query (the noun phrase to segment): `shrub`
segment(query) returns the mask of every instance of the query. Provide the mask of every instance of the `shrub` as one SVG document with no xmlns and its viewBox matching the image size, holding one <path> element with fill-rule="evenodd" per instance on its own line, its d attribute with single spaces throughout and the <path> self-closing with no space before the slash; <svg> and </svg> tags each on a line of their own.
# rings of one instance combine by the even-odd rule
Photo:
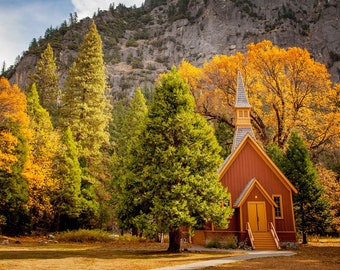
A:
<svg viewBox="0 0 340 270">
<path fill-rule="evenodd" d="M 208 248 L 221 248 L 221 243 L 217 240 L 212 240 L 205 246 Z"/>
<path fill-rule="evenodd" d="M 228 249 L 234 249 L 238 246 L 237 245 L 235 241 L 236 240 L 229 240 L 221 242 L 218 240 L 211 240 L 206 246 L 207 248 L 211 248 Z"/>
<path fill-rule="evenodd" d="M 134 38 L 131 38 L 127 41 L 126 46 L 129 47 L 138 47 L 138 43 L 137 42 Z"/>
</svg>

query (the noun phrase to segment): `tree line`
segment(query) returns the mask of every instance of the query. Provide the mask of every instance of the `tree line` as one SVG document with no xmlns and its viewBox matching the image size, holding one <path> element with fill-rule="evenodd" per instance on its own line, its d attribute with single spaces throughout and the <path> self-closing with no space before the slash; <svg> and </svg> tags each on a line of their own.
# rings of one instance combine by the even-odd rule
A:
<svg viewBox="0 0 340 270">
<path fill-rule="evenodd" d="M 33 230 L 56 231 L 83 228 L 105 228 L 115 223 L 120 229 L 155 238 L 159 232 L 170 233 L 169 251 L 178 251 L 181 226 L 197 228 L 205 221 L 212 221 L 221 226 L 227 226 L 227 217 L 232 214 L 232 209 L 220 205 L 228 201 L 229 195 L 217 180 L 217 169 L 230 150 L 228 146 L 233 132 L 232 109 L 235 91 L 237 69 L 243 73 L 253 109 L 252 120 L 259 139 L 266 145 L 274 144 L 279 149 L 285 149 L 293 130 L 297 130 L 299 135 L 307 144 L 314 160 L 322 162 L 320 171 L 327 183 L 318 180 L 316 172 L 307 186 L 316 187 L 320 196 L 308 195 L 306 201 L 324 195 L 323 187 L 330 182 L 335 183 L 339 197 L 338 179 L 330 170 L 332 164 L 329 156 L 319 149 L 324 149 L 335 156 L 339 140 L 339 85 L 331 86 L 328 73 L 322 65 L 312 61 L 307 51 L 296 48 L 285 50 L 277 48 L 267 41 L 249 45 L 247 56 L 239 53 L 234 56 L 217 56 L 201 68 L 195 67 L 186 62 L 164 74 L 155 82 L 152 100 L 146 101 L 141 88 L 137 89 L 132 98 L 111 102 L 107 85 L 101 40 L 93 20 L 78 50 L 78 54 L 68 72 L 65 84 L 60 86 L 57 66 L 52 47 L 48 45 L 36 64 L 35 73 L 31 75 L 31 86 L 23 92 L 15 85 L 11 85 L 6 78 L 0 78 L 0 227 L 3 234 L 23 234 Z M 333 229 L 337 231 L 339 212 L 335 194 L 328 196 L 334 218 Z M 321 233 L 314 226 L 300 227 L 309 233 Z M 296 179 L 296 175 L 287 176 L 298 186 L 301 176 Z M 280 158 L 277 162 L 287 166 L 288 162 Z M 322 211 L 313 216 L 324 214 L 324 206 Z"/>
</svg>

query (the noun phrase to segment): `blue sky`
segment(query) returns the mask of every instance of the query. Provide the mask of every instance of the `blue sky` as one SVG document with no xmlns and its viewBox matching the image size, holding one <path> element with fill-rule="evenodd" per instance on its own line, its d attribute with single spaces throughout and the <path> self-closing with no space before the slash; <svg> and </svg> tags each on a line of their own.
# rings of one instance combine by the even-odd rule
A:
<svg viewBox="0 0 340 270">
<path fill-rule="evenodd" d="M 17 56 L 22 54 L 23 51 L 27 50 L 33 38 L 37 39 L 45 34 L 45 30 L 51 26 L 54 28 L 61 25 L 64 20 L 68 20 L 70 13 L 77 12 L 78 18 L 79 19 L 89 16 L 90 18 L 98 9 L 107 10 L 112 2 L 116 5 L 122 3 L 128 7 L 135 5 L 139 7 L 145 0 L 56 0 L 0 0 L 0 60 L 1 68 L 4 60 L 7 68 L 14 63 Z"/>
</svg>

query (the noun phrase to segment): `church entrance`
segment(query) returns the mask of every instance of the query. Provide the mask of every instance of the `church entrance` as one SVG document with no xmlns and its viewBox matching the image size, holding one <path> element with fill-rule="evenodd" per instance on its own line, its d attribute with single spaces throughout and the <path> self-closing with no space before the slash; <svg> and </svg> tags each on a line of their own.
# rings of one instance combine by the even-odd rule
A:
<svg viewBox="0 0 340 270">
<path fill-rule="evenodd" d="M 248 202 L 248 220 L 250 224 L 251 229 L 255 232 L 260 231 L 267 231 L 267 225 L 266 208 L 266 204 L 263 200 L 259 202 Z"/>
</svg>

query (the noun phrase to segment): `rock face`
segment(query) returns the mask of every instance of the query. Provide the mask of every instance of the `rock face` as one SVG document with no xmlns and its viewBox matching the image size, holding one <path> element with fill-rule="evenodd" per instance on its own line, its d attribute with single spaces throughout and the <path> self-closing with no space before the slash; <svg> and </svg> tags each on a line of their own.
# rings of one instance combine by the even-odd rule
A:
<svg viewBox="0 0 340 270">
<path fill-rule="evenodd" d="M 138 85 L 144 88 L 151 88 L 157 76 L 171 67 L 178 64 L 184 59 L 197 66 L 201 66 L 205 61 L 209 61 L 215 54 L 224 54 L 229 55 L 246 51 L 246 45 L 252 42 L 259 42 L 266 39 L 283 48 L 295 46 L 307 49 L 316 60 L 326 65 L 330 73 L 332 82 L 340 82 L 340 0 L 312 0 L 306 1 L 280 0 L 163 0 L 147 0 L 142 8 L 126 8 L 121 5 L 108 11 L 100 11 L 94 18 L 103 41 L 103 48 L 110 87 L 115 98 L 130 95 Z M 41 41 L 41 52 L 44 42 L 51 42 L 60 67 L 61 81 L 64 81 L 68 67 L 76 55 L 76 49 L 89 22 L 89 18 L 65 27 L 61 40 L 53 47 L 53 33 Z M 21 60 L 7 75 L 12 83 L 17 83 L 22 88 L 28 87 L 28 75 L 34 71 L 34 67 L 40 53 L 32 53 L 28 50 L 24 55 Z"/>
</svg>

